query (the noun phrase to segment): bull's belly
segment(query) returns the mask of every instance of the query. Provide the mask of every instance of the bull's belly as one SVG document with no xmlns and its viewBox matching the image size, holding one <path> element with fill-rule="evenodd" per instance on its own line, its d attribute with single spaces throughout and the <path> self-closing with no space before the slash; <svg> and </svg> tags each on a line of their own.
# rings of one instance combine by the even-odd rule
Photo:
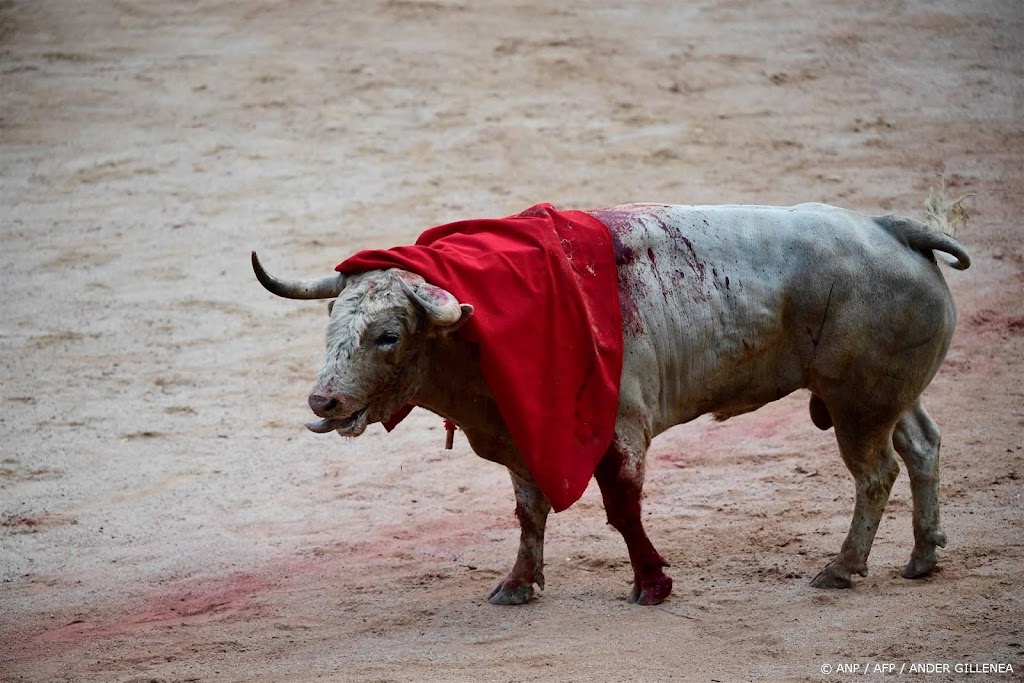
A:
<svg viewBox="0 0 1024 683">
<path fill-rule="evenodd" d="M 662 345 L 651 343 L 648 338 L 627 338 L 620 394 L 620 416 L 644 420 L 646 433 L 651 438 L 676 425 L 685 423 L 709 413 L 720 420 L 753 411 L 802 388 L 809 388 L 810 381 L 804 362 L 793 349 L 753 350 L 748 355 L 723 353 L 718 357 L 708 357 L 703 364 L 681 360 L 690 352 L 686 344 Z"/>
</svg>

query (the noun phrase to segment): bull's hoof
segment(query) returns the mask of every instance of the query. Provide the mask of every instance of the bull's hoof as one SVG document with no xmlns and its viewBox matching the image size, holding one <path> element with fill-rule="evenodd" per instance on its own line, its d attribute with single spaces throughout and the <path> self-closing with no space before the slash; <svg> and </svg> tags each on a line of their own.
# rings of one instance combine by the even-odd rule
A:
<svg viewBox="0 0 1024 683">
<path fill-rule="evenodd" d="M 922 578 L 933 572 L 939 559 L 936 547 L 945 547 L 947 543 L 946 535 L 941 531 L 934 531 L 926 535 L 916 544 L 910 560 L 901 574 L 903 578 L 910 579 Z"/>
<path fill-rule="evenodd" d="M 852 587 L 853 583 L 851 577 L 852 573 L 862 576 L 868 576 L 868 569 L 865 562 L 848 569 L 838 558 L 828 564 L 811 582 L 811 587 L 826 589 L 846 589 Z"/>
<path fill-rule="evenodd" d="M 638 583 L 634 585 L 632 592 L 627 599 L 630 604 L 636 604 L 646 606 L 650 606 L 659 604 L 665 600 L 671 592 L 673 583 L 672 578 L 666 575 L 662 575 L 654 580 L 649 580 L 642 585 Z"/>
<path fill-rule="evenodd" d="M 533 584 L 516 579 L 505 579 L 491 592 L 488 599 L 491 604 L 500 605 L 516 605 L 525 604 L 532 600 L 535 594 Z"/>
<path fill-rule="evenodd" d="M 826 569 L 819 573 L 812 581 L 810 585 L 815 588 L 824 589 L 846 589 L 852 587 L 853 583 L 849 574 L 844 575 L 833 573 Z"/>
<path fill-rule="evenodd" d="M 902 572 L 902 577 L 908 579 L 916 579 L 923 578 L 932 573 L 938 562 L 938 552 L 933 549 L 919 555 L 915 552 L 911 559 Z"/>
</svg>

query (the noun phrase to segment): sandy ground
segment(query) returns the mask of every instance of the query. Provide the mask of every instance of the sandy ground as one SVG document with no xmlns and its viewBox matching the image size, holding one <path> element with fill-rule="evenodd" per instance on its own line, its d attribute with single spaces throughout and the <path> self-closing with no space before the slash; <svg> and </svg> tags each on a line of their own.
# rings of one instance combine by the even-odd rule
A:
<svg viewBox="0 0 1024 683">
<path fill-rule="evenodd" d="M 1024 154 L 1024 6 L 1018 1 L 465 2 L 402 0 L 331 2 L 0 1 L 0 273 L 0 679 L 7 681 L 829 681 L 853 677 L 824 667 L 945 662 L 950 673 L 913 674 L 920 680 L 1018 680 L 1023 676 L 1024 275 L 1022 173 Z M 897 576 L 912 547 L 908 479 L 899 478 L 872 554 L 872 573 L 849 591 L 814 591 L 807 583 L 838 549 L 849 522 L 854 488 L 829 434 L 811 426 L 802 394 L 723 424 L 701 420 L 663 435 L 652 449 L 644 518 L 676 581 L 670 601 L 651 609 L 625 603 L 631 576 L 622 539 L 605 523 L 597 488 L 549 523 L 547 590 L 528 607 L 495 608 L 485 596 L 512 563 L 518 538 L 511 487 L 503 469 L 474 457 L 462 438 L 446 453 L 441 420 L 420 410 L 389 436 L 378 425 L 354 442 L 309 434 L 305 396 L 320 365 L 325 306 L 276 299 L 258 286 L 248 266 L 250 248 L 281 275 L 318 276 L 357 248 L 408 243 L 423 229 L 452 219 L 511 214 L 541 200 L 584 209 L 631 201 L 781 203 L 823 201 L 871 212 L 917 215 L 939 172 L 955 193 L 975 193 L 963 239 L 975 259 L 969 272 L 945 271 L 962 313 L 952 350 L 925 398 L 944 431 L 942 503 L 949 543 L 936 576 L 912 583 Z M 957 674 L 955 664 L 1011 663 L 1016 674 Z"/>
</svg>

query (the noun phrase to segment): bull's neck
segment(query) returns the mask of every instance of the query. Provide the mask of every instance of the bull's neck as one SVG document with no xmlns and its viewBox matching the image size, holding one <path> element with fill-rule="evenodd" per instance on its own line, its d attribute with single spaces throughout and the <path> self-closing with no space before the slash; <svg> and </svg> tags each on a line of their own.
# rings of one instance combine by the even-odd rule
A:
<svg viewBox="0 0 1024 683">
<path fill-rule="evenodd" d="M 421 378 L 419 389 L 413 398 L 414 404 L 436 413 L 463 427 L 472 427 L 482 421 L 493 419 L 497 414 L 496 406 L 484 380 L 479 363 L 479 348 L 456 333 L 449 336 L 439 336 L 429 343 L 421 360 Z"/>
</svg>

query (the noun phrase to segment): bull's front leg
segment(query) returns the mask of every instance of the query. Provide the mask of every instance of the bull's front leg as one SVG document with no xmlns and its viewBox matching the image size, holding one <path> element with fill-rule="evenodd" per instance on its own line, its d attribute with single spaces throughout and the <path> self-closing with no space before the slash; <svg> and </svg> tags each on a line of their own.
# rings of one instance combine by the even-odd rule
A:
<svg viewBox="0 0 1024 683">
<path fill-rule="evenodd" d="M 534 596 L 534 583 L 543 590 L 544 586 L 543 565 L 543 548 L 546 520 L 551 508 L 549 502 L 533 482 L 510 472 L 516 496 L 516 515 L 519 520 L 521 531 L 520 541 L 517 559 L 511 571 L 490 594 L 489 601 L 494 604 L 510 605 L 528 603 Z"/>
<path fill-rule="evenodd" d="M 634 574 L 634 585 L 628 600 L 631 604 L 654 605 L 666 600 L 672 589 L 672 579 L 663 572 L 661 568 L 669 566 L 652 544 L 645 531 L 641 517 L 641 499 L 644 474 L 644 450 L 632 449 L 614 443 L 599 464 L 595 473 L 602 495 L 609 524 L 619 531 L 625 540 Z"/>
</svg>

